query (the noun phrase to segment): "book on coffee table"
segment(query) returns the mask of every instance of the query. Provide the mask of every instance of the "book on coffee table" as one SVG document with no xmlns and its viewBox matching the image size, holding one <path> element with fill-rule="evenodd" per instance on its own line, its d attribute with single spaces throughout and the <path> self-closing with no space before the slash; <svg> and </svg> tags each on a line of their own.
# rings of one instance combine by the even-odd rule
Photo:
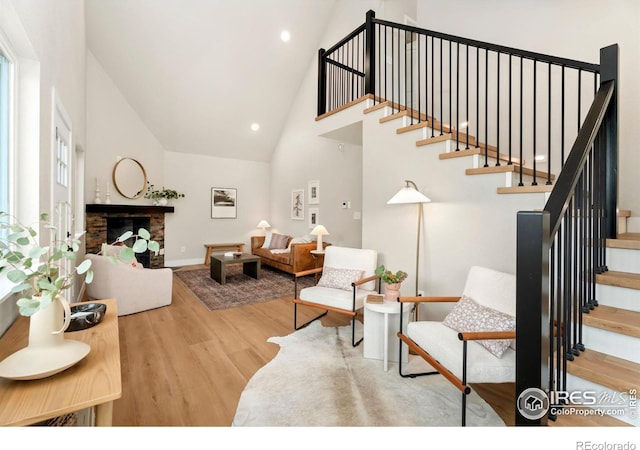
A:
<svg viewBox="0 0 640 450">
<path fill-rule="evenodd" d="M 366 299 L 366 302 L 369 303 L 375 303 L 379 304 L 383 303 L 383 295 L 377 294 L 369 294 Z"/>
</svg>

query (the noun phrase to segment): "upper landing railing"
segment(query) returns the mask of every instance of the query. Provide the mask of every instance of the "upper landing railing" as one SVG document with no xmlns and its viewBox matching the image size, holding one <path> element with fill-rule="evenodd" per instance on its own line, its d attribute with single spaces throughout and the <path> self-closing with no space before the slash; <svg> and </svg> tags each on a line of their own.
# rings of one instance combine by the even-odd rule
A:
<svg viewBox="0 0 640 450">
<path fill-rule="evenodd" d="M 319 49 L 318 80 L 318 117 L 368 94 L 372 94 L 375 102 L 389 101 L 395 111 L 410 110 L 410 124 L 428 121 L 432 137 L 451 133 L 457 150 L 479 147 L 484 148 L 484 165 L 489 166 L 490 150 L 498 152 L 509 165 L 523 161 L 534 170 L 532 180 L 525 180 L 521 169 L 518 184 L 552 184 L 554 178 L 560 171 L 599 85 L 599 65 L 512 48 L 376 19 L 373 10 L 366 14 L 366 22 L 329 49 Z M 494 157 L 491 163 L 499 166 L 506 163 Z"/>
</svg>

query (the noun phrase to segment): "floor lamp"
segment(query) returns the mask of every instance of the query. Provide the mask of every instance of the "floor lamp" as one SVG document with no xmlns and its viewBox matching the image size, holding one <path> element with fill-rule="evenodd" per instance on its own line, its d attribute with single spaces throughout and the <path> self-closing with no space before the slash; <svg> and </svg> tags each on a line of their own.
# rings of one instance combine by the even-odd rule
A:
<svg viewBox="0 0 640 450">
<path fill-rule="evenodd" d="M 420 244 L 420 237 L 422 214 L 422 204 L 432 201 L 419 191 L 415 183 L 409 180 L 405 180 L 406 185 L 391 198 L 386 204 L 418 204 L 418 221 L 417 234 L 416 257 L 415 294 L 417 297 L 418 293 L 418 284 Z"/>
</svg>

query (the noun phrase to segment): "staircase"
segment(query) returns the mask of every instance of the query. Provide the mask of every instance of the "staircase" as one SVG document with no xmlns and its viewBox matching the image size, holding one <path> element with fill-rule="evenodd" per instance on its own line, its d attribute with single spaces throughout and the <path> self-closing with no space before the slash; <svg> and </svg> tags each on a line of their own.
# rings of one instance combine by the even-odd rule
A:
<svg viewBox="0 0 640 450">
<path fill-rule="evenodd" d="M 568 380 L 567 385 L 570 390 L 584 390 L 609 393 L 610 398 L 620 401 L 620 393 L 625 393 L 628 400 L 632 389 L 640 389 L 640 281 L 640 234 L 626 233 L 615 239 L 607 239 L 607 259 L 609 271 L 597 276 L 597 298 L 599 306 L 583 316 L 583 341 L 587 349 L 567 365 Z M 409 124 L 411 110 L 395 113 L 390 101 L 383 101 L 373 105 L 370 96 L 366 96 L 345 107 L 319 116 L 318 121 L 335 117 L 335 122 L 321 127 L 321 132 L 338 127 L 340 122 L 350 123 L 360 116 L 374 116 L 374 120 L 399 136 L 408 136 L 418 150 L 429 151 L 431 146 L 438 154 L 438 158 L 444 165 L 449 160 L 466 160 L 468 168 L 458 172 L 458 176 L 493 175 L 497 183 L 495 194 L 544 194 L 536 200 L 542 206 L 553 186 L 545 183 L 547 172 L 537 172 L 536 177 L 544 181 L 532 187 L 533 169 L 527 166 L 526 162 L 513 159 L 510 165 L 506 165 L 507 155 L 499 154 L 490 147 L 487 155 L 488 167 L 484 167 L 485 161 L 485 144 L 481 143 L 475 148 L 475 140 L 470 139 L 470 148 L 465 150 L 466 136 L 461 133 L 460 144 L 461 149 L 456 151 L 456 132 L 445 127 L 444 135 L 431 138 L 431 123 L 439 134 L 440 124 L 428 117 L 418 124 Z M 638 417 L 631 417 L 628 413 L 621 417 L 602 416 L 595 414 L 560 416 L 556 420 L 547 422 L 549 426 L 638 426 Z M 519 179 L 519 168 L 522 163 L 524 186 L 517 186 Z M 626 210 L 619 213 L 623 221 L 630 214 Z M 623 222 L 618 227 L 627 230 Z M 499 158 L 502 164 L 496 166 Z"/>
<path fill-rule="evenodd" d="M 611 397 L 611 407 L 618 405 L 629 409 L 631 400 L 640 388 L 640 234 L 623 233 L 616 239 L 607 239 L 607 257 L 608 271 L 596 277 L 596 292 L 599 306 L 583 316 L 583 341 L 587 349 L 567 365 L 567 371 L 569 375 L 567 384 L 570 390 L 591 390 L 601 393 L 608 392 Z M 640 425 L 638 415 L 640 409 L 632 406 L 624 415 L 615 417 L 619 425 Z M 560 425 L 564 417 L 559 417 L 557 421 Z"/>
<path fill-rule="evenodd" d="M 634 407 L 640 360 L 637 350 L 640 337 L 640 258 L 628 256 L 640 250 L 640 237 L 618 227 L 618 239 L 604 239 L 616 235 L 617 138 L 618 48 L 616 44 L 600 49 L 599 65 L 526 51 L 379 20 L 369 10 L 365 23 L 328 50 L 320 49 L 318 57 L 318 135 L 334 139 L 361 130 L 363 154 L 363 209 L 374 213 L 363 219 L 363 244 L 374 238 L 382 255 L 412 254 L 410 246 L 398 247 L 376 238 L 398 225 L 377 208 L 390 189 L 388 178 L 414 178 L 441 203 L 431 210 L 437 218 L 427 216 L 426 263 L 419 275 L 429 281 L 429 289 L 460 284 L 457 274 L 459 258 L 512 268 L 513 256 L 517 278 L 517 335 L 516 396 L 534 387 L 553 393 L 578 393 L 570 399 L 578 406 L 581 393 L 598 393 L 598 406 L 622 400 Z M 628 411 L 624 417 L 603 417 L 601 425 L 638 424 L 637 411 Z M 535 425 L 545 422 L 538 417 L 517 409 L 515 425 Z M 561 99 L 552 100 L 553 86 L 561 86 Z M 406 265 L 406 258 L 398 257 L 391 265 Z M 600 425 L 599 417 L 591 417 L 587 424 Z M 558 416 L 556 424 L 569 422 Z M 582 98 L 592 91 L 593 99 Z"/>
</svg>

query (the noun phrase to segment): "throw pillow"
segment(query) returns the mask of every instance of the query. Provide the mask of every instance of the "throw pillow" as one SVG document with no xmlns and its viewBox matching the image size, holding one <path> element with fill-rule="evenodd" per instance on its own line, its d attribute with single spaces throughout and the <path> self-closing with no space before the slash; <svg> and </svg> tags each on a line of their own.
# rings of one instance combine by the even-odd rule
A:
<svg viewBox="0 0 640 450">
<path fill-rule="evenodd" d="M 462 296 L 455 306 L 445 318 L 442 323 L 447 326 L 459 332 L 500 331 L 511 331 L 515 330 L 515 317 L 481 305 L 472 299 L 466 296 Z M 477 342 L 499 359 L 511 344 L 511 340 L 507 339 L 503 340 L 481 340 Z"/>
<path fill-rule="evenodd" d="M 322 275 L 317 285 L 317 286 L 337 289 L 348 290 L 352 289 L 351 283 L 362 278 L 364 271 L 357 269 L 348 269 L 340 268 L 324 267 Z"/>
<path fill-rule="evenodd" d="M 286 249 L 289 241 L 292 238 L 290 236 L 273 233 L 271 239 L 270 246 L 269 244 L 269 249 Z"/>
<path fill-rule="evenodd" d="M 264 242 L 261 248 L 265 249 L 269 249 L 270 247 L 271 242 L 272 238 L 272 232 L 266 232 Z"/>
</svg>

